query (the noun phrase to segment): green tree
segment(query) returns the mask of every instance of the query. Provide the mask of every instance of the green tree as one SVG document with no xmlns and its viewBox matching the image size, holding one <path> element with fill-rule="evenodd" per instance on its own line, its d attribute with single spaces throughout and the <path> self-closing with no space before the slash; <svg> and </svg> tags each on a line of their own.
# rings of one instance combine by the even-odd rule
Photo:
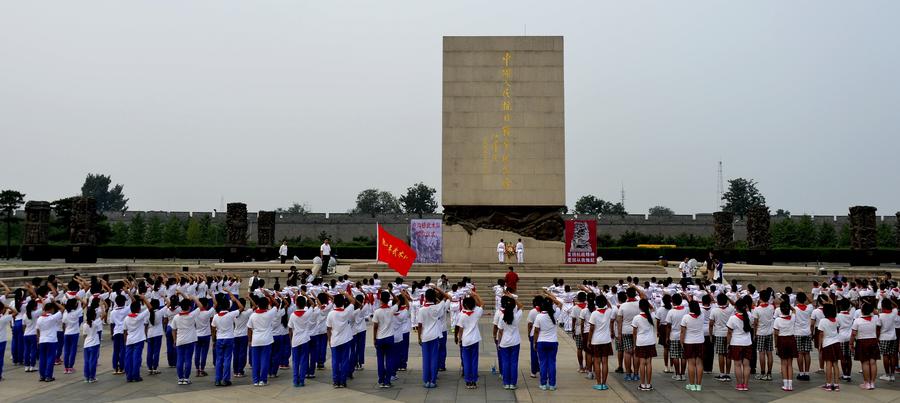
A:
<svg viewBox="0 0 900 403">
<path fill-rule="evenodd" d="M 11 239 L 13 222 L 19 220 L 13 215 L 15 210 L 21 206 L 24 202 L 25 194 L 14 190 L 3 190 L 0 194 L 0 209 L 4 214 L 4 219 L 6 231 L 6 259 L 8 260 L 12 257 Z"/>
<path fill-rule="evenodd" d="M 389 192 L 376 189 L 366 189 L 358 194 L 356 202 L 356 207 L 350 212 L 356 214 L 369 214 L 373 216 L 380 214 L 398 214 L 402 212 L 401 207 L 397 199 Z"/>
<path fill-rule="evenodd" d="M 129 199 L 125 198 L 123 192 L 123 185 L 117 183 L 111 190 L 110 187 L 112 181 L 110 176 L 99 174 L 88 174 L 82 187 L 82 196 L 86 196 L 93 197 L 96 201 L 96 207 L 98 212 L 113 211 L 123 212 L 127 210 L 127 203 Z"/>
<path fill-rule="evenodd" d="M 626 215 L 627 213 L 622 203 L 614 203 L 602 200 L 593 195 L 584 195 L 576 201 L 574 213 L 576 214 L 591 215 Z"/>
<path fill-rule="evenodd" d="M 832 248 L 837 246 L 837 233 L 835 229 L 834 225 L 828 222 L 824 222 L 818 227 L 817 240 L 817 246 L 821 247 Z"/>
<path fill-rule="evenodd" d="M 198 219 L 201 235 L 201 243 L 205 245 L 213 244 L 212 239 L 214 238 L 214 234 L 211 234 L 211 226 L 212 224 L 210 215 L 203 215 Z"/>
<path fill-rule="evenodd" d="M 111 231 L 112 229 L 111 243 L 118 245 L 124 245 L 129 243 L 129 229 L 128 225 L 120 221 L 116 221 L 112 226 Z"/>
<path fill-rule="evenodd" d="M 778 217 L 789 217 L 791 216 L 791 212 L 788 210 L 781 209 L 777 209 L 775 213 L 775 216 Z"/>
<path fill-rule="evenodd" d="M 435 199 L 436 189 L 428 186 L 421 182 L 407 188 L 406 194 L 400 197 L 399 201 L 401 204 L 405 213 L 410 214 L 418 214 L 420 218 L 424 214 L 434 214 L 437 208 L 437 202 Z"/>
<path fill-rule="evenodd" d="M 851 232 L 849 224 L 843 224 L 840 229 L 838 241 L 838 247 L 845 248 L 850 247 L 851 241 Z"/>
<path fill-rule="evenodd" d="M 761 194 L 757 188 L 757 184 L 753 179 L 736 178 L 729 181 L 728 190 L 722 195 L 722 199 L 725 203 L 723 210 L 734 214 L 743 219 L 747 212 L 752 207 L 765 205 L 765 197 Z"/>
<path fill-rule="evenodd" d="M 188 223 L 186 233 L 186 243 L 189 245 L 199 245 L 203 243 L 203 233 L 200 224 L 199 220 L 192 218 L 188 220 Z"/>
<path fill-rule="evenodd" d="M 658 217 L 663 217 L 672 216 L 675 214 L 673 210 L 667 207 L 657 205 L 649 209 L 649 216 Z"/>
<path fill-rule="evenodd" d="M 816 246 L 817 242 L 817 230 L 815 225 L 810 216 L 804 215 L 799 219 L 795 228 L 795 242 L 794 246 L 807 248 Z"/>
<path fill-rule="evenodd" d="M 51 205 L 54 213 L 51 217 L 48 238 L 51 242 L 68 242 L 70 239 L 70 225 L 73 212 L 74 203 L 78 196 L 63 198 L 52 202 Z"/>
<path fill-rule="evenodd" d="M 170 244 L 174 245 L 183 244 L 185 240 L 184 229 L 183 223 L 176 216 L 171 216 L 164 227 L 163 236 L 163 242 L 166 244 Z"/>
<path fill-rule="evenodd" d="M 148 220 L 145 243 L 152 245 L 160 244 L 163 239 L 163 225 L 161 220 L 158 216 L 154 215 Z"/>
<path fill-rule="evenodd" d="M 291 206 L 287 208 L 276 208 L 275 212 L 280 213 L 301 214 L 305 214 L 309 213 L 309 207 L 306 203 L 302 203 L 293 202 Z"/>
<path fill-rule="evenodd" d="M 796 223 L 791 219 L 787 218 L 776 222 L 770 228 L 772 246 L 784 248 L 785 247 L 791 247 L 796 246 L 797 241 L 796 230 Z"/>
<path fill-rule="evenodd" d="M 878 225 L 877 230 L 877 242 L 878 247 L 883 248 L 893 248 L 897 244 L 895 235 L 892 226 L 883 222 Z"/>
<path fill-rule="evenodd" d="M 129 243 L 135 245 L 143 245 L 144 243 L 147 231 L 146 224 L 141 213 L 137 213 L 132 219 L 129 225 Z"/>
</svg>

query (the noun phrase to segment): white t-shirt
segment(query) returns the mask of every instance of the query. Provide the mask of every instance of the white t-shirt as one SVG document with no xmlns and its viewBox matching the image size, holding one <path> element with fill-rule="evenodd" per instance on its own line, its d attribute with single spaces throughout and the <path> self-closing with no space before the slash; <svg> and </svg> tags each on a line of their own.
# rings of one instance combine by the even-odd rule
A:
<svg viewBox="0 0 900 403">
<path fill-rule="evenodd" d="M 556 327 L 549 315 L 545 312 L 542 312 L 537 315 L 533 327 L 538 328 L 539 332 L 537 335 L 537 342 L 558 342 Z"/>
<path fill-rule="evenodd" d="M 251 315 L 253 314 L 253 309 L 248 307 L 247 307 L 242 311 L 235 318 L 235 324 L 233 334 L 235 338 L 240 337 L 247 337 L 247 324 Z"/>
<path fill-rule="evenodd" d="M 505 245 L 503 242 L 499 242 L 497 246 L 497 252 L 500 253 L 504 253 L 505 251 Z"/>
<path fill-rule="evenodd" d="M 83 311 L 80 306 L 72 311 L 66 311 L 63 313 L 63 317 L 62 321 L 64 326 L 64 335 L 75 335 L 79 334 L 80 330 L 80 326 L 79 322 L 82 317 Z"/>
<path fill-rule="evenodd" d="M 752 310 L 751 320 L 757 322 L 757 336 L 767 336 L 773 334 L 773 328 L 775 317 L 775 313 L 774 306 L 767 304 L 761 304 Z"/>
<path fill-rule="evenodd" d="M 897 323 L 900 319 L 897 314 L 897 310 L 893 309 L 890 313 L 883 313 L 883 312 L 879 314 L 879 320 L 881 324 L 882 330 L 881 329 L 879 340 L 889 341 L 892 340 L 896 340 L 896 331 L 892 329 L 897 328 Z"/>
<path fill-rule="evenodd" d="M 704 318 L 702 314 L 695 316 L 690 313 L 682 317 L 680 323 L 676 326 L 680 328 L 683 327 L 684 335 L 685 336 L 684 341 L 685 344 L 698 344 L 704 342 L 704 328 L 709 326 L 704 324 Z M 677 325 L 673 324 L 673 328 Z"/>
<path fill-rule="evenodd" d="M 212 316 L 216 313 L 211 309 L 204 310 L 199 308 L 196 318 L 197 337 L 210 336 L 211 334 L 210 324 Z"/>
<path fill-rule="evenodd" d="M 59 311 L 53 314 L 42 314 L 36 321 L 36 328 L 39 332 L 39 343 L 55 343 L 58 341 L 57 332 L 61 330 L 62 315 Z"/>
<path fill-rule="evenodd" d="M 265 346 L 274 343 L 273 330 L 273 321 L 277 320 L 278 309 L 272 309 L 266 310 L 258 309 L 249 317 L 246 327 L 252 331 L 252 335 L 251 346 Z"/>
<path fill-rule="evenodd" d="M 417 323 L 422 324 L 422 334 L 421 338 L 423 343 L 443 337 L 444 320 L 444 316 L 448 302 L 446 300 L 437 304 L 425 306 L 419 309 L 417 313 Z"/>
<path fill-rule="evenodd" d="M 623 317 L 622 326 L 623 335 L 631 335 L 633 330 L 633 326 L 632 324 L 633 320 L 640 312 L 639 303 L 636 299 L 632 301 L 628 301 L 622 304 L 617 311 L 617 316 Z"/>
<path fill-rule="evenodd" d="M 317 315 L 313 311 L 304 309 L 305 310 L 295 310 L 290 316 L 288 323 L 288 328 L 292 330 L 292 335 L 291 339 L 292 347 L 298 347 L 310 341 L 310 330 L 314 321 L 317 320 Z"/>
<path fill-rule="evenodd" d="M 221 340 L 234 339 L 235 322 L 235 318 L 242 313 L 236 310 L 234 311 L 228 311 L 218 312 L 212 319 L 211 326 L 216 328 L 216 339 Z"/>
<path fill-rule="evenodd" d="M 651 325 L 650 318 L 644 317 L 644 314 L 638 314 L 632 319 L 631 326 L 632 329 L 637 329 L 637 336 L 635 340 L 635 346 L 643 346 L 654 345 L 656 342 L 656 331 L 655 326 Z"/>
<path fill-rule="evenodd" d="M 282 244 L 279 249 L 279 255 L 282 256 L 287 256 L 288 250 L 288 249 L 287 245 L 283 244 Z"/>
<path fill-rule="evenodd" d="M 876 338 L 877 333 L 876 328 L 880 326 L 880 321 L 879 316 L 873 315 L 871 316 L 862 316 L 854 320 L 851 329 L 857 331 L 856 339 L 869 339 Z"/>
<path fill-rule="evenodd" d="M 611 332 L 611 322 L 615 317 L 614 311 L 608 308 L 601 309 L 598 309 L 592 312 L 587 322 L 595 328 L 590 343 L 592 345 L 599 345 L 611 343 L 612 339 Z"/>
<path fill-rule="evenodd" d="M 838 313 L 836 319 L 838 323 L 839 327 L 840 340 L 843 344 L 843 342 L 849 342 L 852 330 L 851 328 L 854 320 L 853 314 L 849 311 L 842 311 Z"/>
<path fill-rule="evenodd" d="M 8 330 L 11 326 L 14 319 L 13 315 L 8 314 L 0 314 L 0 343 L 8 341 Z"/>
<path fill-rule="evenodd" d="M 713 336 L 719 337 L 723 337 L 727 336 L 727 322 L 732 315 L 733 317 L 734 310 L 730 305 L 723 308 L 717 305 L 711 309 L 710 316 L 710 321 L 714 322 L 713 327 Z"/>
<path fill-rule="evenodd" d="M 833 344 L 841 342 L 841 337 L 839 331 L 839 324 L 836 319 L 834 321 L 824 318 L 818 321 L 817 326 L 818 330 L 822 332 L 824 336 L 822 344 L 822 347 L 826 347 Z"/>
<path fill-rule="evenodd" d="M 114 325 L 113 331 L 113 335 L 122 334 L 124 333 L 124 325 L 123 325 L 125 317 L 130 313 L 125 307 L 117 307 L 112 309 L 108 316 L 108 321 Z"/>
<path fill-rule="evenodd" d="M 463 310 L 460 314 L 457 325 L 462 329 L 461 345 L 464 347 L 480 342 L 482 338 L 481 337 L 478 325 L 479 320 L 483 314 L 483 309 L 477 306 L 471 311 Z"/>
<path fill-rule="evenodd" d="M 795 320 L 795 315 L 789 315 L 787 316 L 780 316 L 776 318 L 773 324 L 773 329 L 778 331 L 779 337 L 784 336 L 794 336 Z"/>
<path fill-rule="evenodd" d="M 807 336 L 811 335 L 810 323 L 813 310 L 812 305 L 798 304 L 795 307 L 796 311 L 794 315 L 796 316 L 794 335 L 798 336 Z"/>
<path fill-rule="evenodd" d="M 331 336 L 330 345 L 333 347 L 339 346 L 352 340 L 353 334 L 353 327 L 355 319 L 355 306 L 352 304 L 346 308 L 334 308 L 328 315 L 326 321 L 326 326 L 331 329 Z"/>
<path fill-rule="evenodd" d="M 528 313 L 527 318 L 527 323 L 533 325 L 540 311 L 536 308 L 532 308 Z M 532 332 L 529 336 L 529 337 L 533 336 L 533 329 Z"/>
<path fill-rule="evenodd" d="M 394 342 L 396 343 L 402 341 L 404 334 L 411 332 L 412 324 L 410 318 L 410 313 L 408 307 L 403 307 L 398 310 L 394 315 L 393 325 L 394 329 Z"/>
<path fill-rule="evenodd" d="M 730 345 L 733 346 L 748 346 L 752 344 L 751 333 L 744 330 L 744 321 L 736 314 L 731 316 L 726 323 L 727 328 L 732 330 L 732 335 Z"/>
<path fill-rule="evenodd" d="M 503 319 L 502 313 L 497 324 L 498 328 L 502 333 L 498 346 L 502 348 L 510 347 L 520 345 L 521 339 L 519 332 L 519 325 L 522 314 L 521 309 L 515 308 L 513 315 L 513 319 L 511 324 L 507 324 Z"/>
<path fill-rule="evenodd" d="M 688 310 L 683 307 L 685 306 L 678 306 L 669 311 L 667 315 L 666 322 L 671 324 L 670 340 L 676 341 L 680 341 L 681 329 L 682 318 L 688 313 Z"/>
<path fill-rule="evenodd" d="M 100 345 L 100 338 L 99 334 L 102 330 L 103 325 L 101 320 L 98 318 L 93 321 L 89 326 L 86 320 L 81 326 L 81 332 L 84 336 L 83 347 L 87 348 Z"/>
<path fill-rule="evenodd" d="M 398 310 L 397 304 L 392 306 L 383 306 L 375 310 L 372 316 L 372 322 L 379 325 L 377 334 L 376 335 L 376 339 L 382 339 L 394 336 L 394 315 Z"/>
<path fill-rule="evenodd" d="M 148 317 L 147 339 L 150 339 L 155 337 L 159 337 L 164 335 L 163 323 L 163 319 L 169 315 L 169 307 L 163 307 L 155 312 L 154 317 L 153 323 L 150 322 L 150 318 Z"/>
<path fill-rule="evenodd" d="M 331 248 L 330 244 L 325 244 L 323 243 L 320 247 L 320 251 L 323 256 L 330 256 Z"/>
<path fill-rule="evenodd" d="M 149 315 L 149 311 L 145 310 L 138 313 L 131 313 L 127 315 L 124 321 L 124 326 L 127 333 L 126 341 L 126 345 L 135 344 L 146 340 L 146 333 L 145 326 L 147 323 Z"/>
<path fill-rule="evenodd" d="M 197 341 L 196 319 L 199 310 L 195 309 L 194 311 L 188 312 L 180 312 L 171 319 L 170 325 L 176 333 L 176 339 L 175 344 L 178 346 L 193 343 Z"/>
</svg>

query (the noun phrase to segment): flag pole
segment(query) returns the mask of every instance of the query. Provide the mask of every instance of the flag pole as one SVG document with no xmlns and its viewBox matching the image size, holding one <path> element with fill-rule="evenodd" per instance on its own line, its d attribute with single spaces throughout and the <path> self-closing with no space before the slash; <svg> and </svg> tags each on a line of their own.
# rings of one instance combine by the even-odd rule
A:
<svg viewBox="0 0 900 403">
<path fill-rule="evenodd" d="M 379 261 L 379 255 L 380 237 L 379 224 L 376 220 L 376 265 Z"/>
</svg>

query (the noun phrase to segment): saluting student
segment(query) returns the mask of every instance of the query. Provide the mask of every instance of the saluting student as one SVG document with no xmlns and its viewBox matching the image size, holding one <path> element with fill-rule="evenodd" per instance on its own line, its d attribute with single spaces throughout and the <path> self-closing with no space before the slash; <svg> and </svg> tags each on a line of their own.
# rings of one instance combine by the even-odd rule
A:
<svg viewBox="0 0 900 403">
<path fill-rule="evenodd" d="M 261 297 L 256 300 L 257 309 L 250 317 L 247 323 L 248 335 L 248 341 L 251 347 L 250 357 L 251 361 L 253 386 L 263 387 L 268 385 L 268 381 L 269 367 L 271 360 L 272 347 L 274 343 L 273 333 L 273 321 L 277 319 L 278 309 L 269 309 L 269 298 Z"/>
<path fill-rule="evenodd" d="M 124 294 L 119 294 L 114 298 L 115 306 L 109 315 L 109 320 L 113 328 L 112 330 L 113 348 L 112 357 L 113 375 L 124 374 L 124 351 L 125 347 L 124 326 L 124 320 L 130 311 L 125 307 L 127 300 Z"/>
<path fill-rule="evenodd" d="M 53 368 L 55 363 L 55 359 L 58 340 L 57 333 L 61 328 L 62 318 L 61 311 L 65 308 L 54 300 L 44 304 L 42 315 L 36 319 L 36 330 L 38 341 L 40 381 L 45 382 L 51 382 L 55 380 L 53 376 Z"/>
<path fill-rule="evenodd" d="M 522 304 L 516 299 L 508 295 L 501 297 L 501 314 L 497 323 L 498 329 L 498 339 L 499 355 L 498 359 L 502 362 L 501 369 L 501 374 L 503 383 L 505 389 L 512 390 L 517 389 L 518 362 L 521 340 L 519 332 L 519 325 L 522 315 Z"/>
<path fill-rule="evenodd" d="M 178 290 L 178 295 L 182 297 L 180 304 L 180 311 L 171 321 L 172 333 L 175 340 L 176 352 L 176 370 L 178 378 L 178 385 L 188 385 L 192 383 L 190 379 L 191 371 L 192 358 L 197 340 L 196 320 L 199 310 L 196 309 L 192 310 L 192 300 L 187 298 Z"/>
<path fill-rule="evenodd" d="M 164 307 L 160 310 L 160 299 L 153 298 L 150 302 L 150 310 L 154 312 L 153 319 L 148 319 L 147 336 L 147 349 L 146 362 L 148 369 L 148 374 L 153 375 L 160 374 L 159 367 L 160 356 L 162 341 L 164 334 L 164 318 L 168 313 L 168 307 Z"/>
<path fill-rule="evenodd" d="M 602 293 L 595 298 L 596 311 L 592 312 L 588 320 L 590 327 L 589 336 L 589 350 L 593 360 L 594 372 L 596 383 L 592 388 L 596 390 L 609 390 L 607 383 L 609 371 L 609 365 L 608 361 L 609 357 L 613 355 L 612 342 L 615 336 L 614 331 L 614 326 L 616 315 L 615 308 L 611 307 L 606 297 Z"/>
<path fill-rule="evenodd" d="M 215 386 L 231 386 L 231 374 L 232 362 L 234 351 L 234 331 L 236 323 L 235 318 L 243 312 L 243 306 L 239 300 L 228 290 L 228 299 L 222 298 L 216 305 L 218 312 L 212 319 L 211 325 L 215 339 L 216 358 L 215 367 Z M 229 311 L 231 301 L 238 307 L 233 311 Z"/>
<path fill-rule="evenodd" d="M 355 309 L 361 304 L 346 291 L 342 291 L 342 293 L 334 296 L 335 307 L 327 316 L 326 323 L 329 342 L 331 346 L 332 360 L 332 376 L 334 388 L 346 388 L 346 382 L 351 370 L 350 344 L 352 340 L 352 335 Z"/>
<path fill-rule="evenodd" d="M 793 371 L 792 361 L 798 356 L 796 341 L 794 335 L 794 331 L 796 319 L 792 314 L 793 308 L 786 298 L 782 302 L 779 308 L 780 314 L 775 320 L 773 324 L 773 329 L 776 342 L 776 353 L 781 361 L 781 371 L 783 383 L 782 391 L 792 391 Z"/>
<path fill-rule="evenodd" d="M 473 290 L 469 296 L 463 299 L 463 309 L 457 323 L 454 334 L 457 344 L 460 345 L 460 352 L 462 360 L 464 377 L 467 389 L 473 389 L 477 388 L 478 373 L 478 348 L 481 337 L 478 322 L 483 314 L 483 303 L 480 297 Z"/>
<path fill-rule="evenodd" d="M 96 372 L 99 358 L 100 348 L 100 334 L 103 324 L 103 318 L 97 315 L 97 311 L 93 309 L 89 309 L 86 313 L 86 317 L 84 322 L 81 326 L 81 332 L 84 336 L 83 345 L 83 370 L 85 383 L 96 383 Z"/>
<path fill-rule="evenodd" d="M 240 312 L 235 318 L 234 330 L 233 331 L 234 339 L 233 373 L 235 377 L 245 377 L 244 369 L 247 363 L 248 354 L 249 350 L 247 332 L 247 323 L 254 310 L 247 302 L 244 298 L 238 298 L 238 302 L 243 308 L 239 310 Z"/>
<path fill-rule="evenodd" d="M 309 351 L 310 331 L 314 325 L 315 321 L 320 320 L 313 311 L 307 309 L 307 297 L 302 296 L 298 296 L 295 300 L 296 309 L 290 316 L 288 325 L 291 342 L 292 352 L 292 363 L 293 387 L 301 387 L 305 386 L 305 382 L 309 360 Z"/>
<path fill-rule="evenodd" d="M 750 371 L 749 367 L 749 363 L 752 353 L 752 347 L 751 328 L 748 310 L 748 304 L 746 298 L 739 299 L 735 305 L 736 313 L 725 323 L 728 330 L 727 336 L 729 343 L 729 354 L 734 363 L 736 383 L 736 390 L 741 391 L 749 391 L 749 375 Z"/>
<path fill-rule="evenodd" d="M 0 300 L 0 381 L 3 381 L 3 365 L 5 358 L 5 353 L 7 341 L 7 329 L 11 328 L 11 326 L 18 312 L 14 308 L 5 306 L 5 304 Z"/>
<path fill-rule="evenodd" d="M 392 387 L 391 378 L 393 374 L 393 368 L 397 360 L 394 357 L 399 354 L 399 351 L 395 351 L 395 328 L 394 324 L 395 318 L 395 314 L 399 308 L 398 304 L 391 305 L 391 293 L 387 291 L 382 291 L 379 296 L 380 307 L 373 312 L 372 320 L 373 324 L 373 344 L 376 350 L 378 381 L 379 388 L 388 388 Z"/>
<path fill-rule="evenodd" d="M 444 318 L 450 296 L 438 288 L 429 288 L 424 295 L 425 303 L 416 314 L 419 343 L 422 349 L 423 371 L 423 387 L 428 388 L 436 388 L 437 374 L 439 367 L 439 346 L 442 336 L 442 332 L 445 327 Z M 438 295 L 442 297 L 439 303 Z"/>
<path fill-rule="evenodd" d="M 544 291 L 545 297 L 541 303 L 541 311 L 537 316 L 533 325 L 533 330 L 535 334 L 533 348 L 537 349 L 540 369 L 540 390 L 556 391 L 556 362 L 558 347 L 558 340 L 554 305 L 563 305 L 551 294 Z"/>
<path fill-rule="evenodd" d="M 212 308 L 211 300 L 207 298 L 199 298 L 197 304 L 199 308 L 196 315 L 197 341 L 195 345 L 194 362 L 198 377 L 204 377 L 209 374 L 204 370 L 208 357 L 211 340 L 211 331 L 210 327 L 211 319 L 215 312 Z M 199 284 L 206 284 L 202 282 Z"/>
<path fill-rule="evenodd" d="M 146 310 L 142 310 L 142 305 L 152 308 L 145 298 L 141 295 L 133 295 L 130 312 L 123 321 L 125 341 L 125 370 L 127 382 L 139 382 L 144 381 L 140 375 L 140 371 L 143 354 L 143 349 L 146 338 L 146 326 L 149 319 L 156 320 L 155 313 L 150 309 Z"/>
<path fill-rule="evenodd" d="M 69 374 L 74 373 L 74 366 L 78 346 L 80 331 L 80 323 L 83 317 L 82 314 L 81 301 L 76 298 L 71 298 L 66 301 L 66 309 L 62 317 L 64 332 L 63 341 L 62 339 L 64 356 L 64 373 Z"/>
</svg>

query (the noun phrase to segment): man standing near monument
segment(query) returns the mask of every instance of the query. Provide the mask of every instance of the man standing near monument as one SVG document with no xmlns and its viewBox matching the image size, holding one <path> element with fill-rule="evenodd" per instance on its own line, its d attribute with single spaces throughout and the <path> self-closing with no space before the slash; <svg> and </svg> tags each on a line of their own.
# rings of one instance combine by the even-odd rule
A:
<svg viewBox="0 0 900 403">
<path fill-rule="evenodd" d="M 524 264 L 524 245 L 521 238 L 519 238 L 515 248 L 515 250 L 518 264 Z"/>
<path fill-rule="evenodd" d="M 512 293 L 515 293 L 517 289 L 517 284 L 520 277 L 514 272 L 514 268 L 509 265 L 508 272 L 505 277 L 505 281 L 507 289 L 511 290 Z"/>
<path fill-rule="evenodd" d="M 285 264 L 285 263 L 287 259 L 288 252 L 288 248 L 285 240 L 283 242 L 279 249 L 279 255 L 281 264 Z"/>
<path fill-rule="evenodd" d="M 505 244 L 503 239 L 500 239 L 500 240 L 497 246 L 498 260 L 500 264 L 504 263 L 505 254 L 506 250 Z"/>
<path fill-rule="evenodd" d="M 331 249 L 330 242 L 330 238 L 325 238 L 322 245 L 320 247 L 320 256 L 322 260 L 322 268 L 327 274 L 328 265 L 330 261 Z"/>
</svg>

